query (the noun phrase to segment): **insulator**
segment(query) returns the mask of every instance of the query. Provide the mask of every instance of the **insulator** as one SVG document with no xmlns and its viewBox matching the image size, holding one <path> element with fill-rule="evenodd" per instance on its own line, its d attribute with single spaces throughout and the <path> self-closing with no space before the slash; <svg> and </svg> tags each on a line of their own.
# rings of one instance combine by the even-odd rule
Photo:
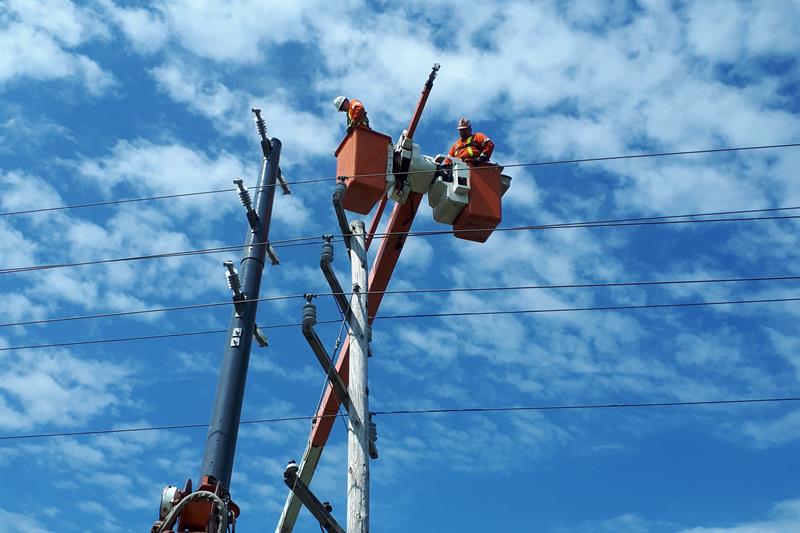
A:
<svg viewBox="0 0 800 533">
<path fill-rule="evenodd" d="M 267 131 L 265 122 L 261 116 L 261 110 L 258 108 L 252 108 L 252 112 L 255 114 L 254 121 L 257 128 L 259 134 L 262 139 L 266 139 L 266 135 Z"/>
<path fill-rule="evenodd" d="M 302 321 L 304 324 L 309 323 L 314 326 L 317 322 L 317 310 L 315 305 L 309 300 L 303 305 L 302 316 Z"/>
<path fill-rule="evenodd" d="M 239 294 L 241 291 L 241 281 L 238 273 L 234 267 L 232 261 L 226 261 L 224 264 L 228 271 L 226 274 L 228 285 L 231 291 L 235 294 Z"/>
<path fill-rule="evenodd" d="M 232 181 L 235 183 L 238 189 L 238 193 L 240 200 L 242 204 L 248 211 L 252 209 L 252 199 L 249 190 L 245 187 L 241 178 L 237 178 Z"/>
<path fill-rule="evenodd" d="M 267 133 L 265 121 L 264 120 L 260 118 L 256 118 L 255 121 L 256 126 L 259 134 L 262 138 L 265 138 Z"/>
<path fill-rule="evenodd" d="M 377 435 L 377 427 L 375 423 L 370 420 L 368 428 L 369 439 L 373 442 L 376 442 L 378 438 Z"/>
<path fill-rule="evenodd" d="M 340 198 L 343 198 L 347 188 L 343 178 L 340 177 L 335 186 L 334 193 L 334 195 L 339 195 Z"/>
<path fill-rule="evenodd" d="M 321 261 L 327 263 L 332 263 L 334 260 L 334 247 L 332 243 L 328 241 L 323 243 L 321 253 Z"/>
</svg>

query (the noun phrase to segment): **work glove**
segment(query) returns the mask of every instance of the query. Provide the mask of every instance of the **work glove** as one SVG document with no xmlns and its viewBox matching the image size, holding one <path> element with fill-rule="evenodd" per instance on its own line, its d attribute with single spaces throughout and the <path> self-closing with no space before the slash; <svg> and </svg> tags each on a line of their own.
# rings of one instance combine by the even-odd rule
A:
<svg viewBox="0 0 800 533">
<path fill-rule="evenodd" d="M 490 157 L 484 154 L 482 154 L 478 156 L 477 160 L 483 162 L 488 162 Z"/>
</svg>

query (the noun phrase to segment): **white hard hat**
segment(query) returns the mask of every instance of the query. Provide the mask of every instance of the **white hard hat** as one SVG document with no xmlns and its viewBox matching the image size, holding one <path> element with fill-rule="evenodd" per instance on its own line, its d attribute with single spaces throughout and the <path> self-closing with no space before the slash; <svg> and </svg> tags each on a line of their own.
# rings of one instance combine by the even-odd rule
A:
<svg viewBox="0 0 800 533">
<path fill-rule="evenodd" d="M 347 98 L 344 96 L 337 96 L 333 101 L 334 106 L 336 107 L 337 111 L 341 111 L 342 105 Z"/>
</svg>

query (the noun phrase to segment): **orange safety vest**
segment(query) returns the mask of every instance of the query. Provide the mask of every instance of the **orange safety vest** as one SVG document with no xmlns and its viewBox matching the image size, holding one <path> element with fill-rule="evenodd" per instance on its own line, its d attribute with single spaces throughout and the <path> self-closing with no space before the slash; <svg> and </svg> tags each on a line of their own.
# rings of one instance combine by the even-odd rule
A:
<svg viewBox="0 0 800 533">
<path fill-rule="evenodd" d="M 362 103 L 356 99 L 351 99 L 347 114 L 347 126 L 364 126 L 369 127 L 369 120 L 365 109 Z"/>
<path fill-rule="evenodd" d="M 457 157 L 465 161 L 475 160 L 479 155 L 484 155 L 489 159 L 494 149 L 494 142 L 481 132 L 477 132 L 463 140 L 459 138 L 452 146 L 449 152 L 449 156 Z"/>
</svg>

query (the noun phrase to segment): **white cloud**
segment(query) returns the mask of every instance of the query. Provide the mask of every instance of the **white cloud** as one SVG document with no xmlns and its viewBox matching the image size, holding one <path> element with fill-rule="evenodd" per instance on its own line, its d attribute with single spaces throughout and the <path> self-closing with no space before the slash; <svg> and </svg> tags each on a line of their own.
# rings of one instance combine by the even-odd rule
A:
<svg viewBox="0 0 800 533">
<path fill-rule="evenodd" d="M 64 428 L 80 426 L 93 418 L 115 406 L 124 404 L 130 387 L 125 380 L 132 374 L 127 364 L 105 362 L 89 359 L 79 359 L 64 350 L 48 353 L 23 351 L 16 355 L 7 355 L 0 359 L 4 379 L 0 387 L 0 407 L 5 412 L 0 423 L 5 429 L 22 430 L 45 426 L 51 426 Z"/>
<path fill-rule="evenodd" d="M 22 513 L 9 511 L 0 507 L 0 523 L 13 524 L 15 530 L 21 533 L 49 533 L 54 531 L 43 526 L 39 520 L 34 516 L 34 513 Z"/>
<path fill-rule="evenodd" d="M 216 129 L 224 135 L 246 135 L 251 139 L 258 139 L 250 110 L 253 106 L 262 108 L 262 115 L 271 134 L 281 139 L 287 149 L 282 154 L 283 167 L 299 164 L 304 157 L 330 156 L 341 132 L 336 121 L 320 118 L 316 113 L 300 110 L 298 104 L 284 91 L 277 89 L 268 95 L 256 95 L 240 90 L 232 90 L 218 80 L 213 70 L 203 69 L 191 62 L 173 59 L 152 70 L 152 74 L 160 89 L 172 99 L 209 118 Z M 258 146 L 253 142 L 255 154 Z"/>
<path fill-rule="evenodd" d="M 796 531 L 800 528 L 800 500 L 784 500 L 773 505 L 769 513 L 769 519 L 744 522 L 729 526 L 709 527 L 695 527 L 681 530 L 680 533 L 766 533 Z"/>
<path fill-rule="evenodd" d="M 128 8 L 117 6 L 112 0 L 101 0 L 100 4 L 120 27 L 125 36 L 131 43 L 135 51 L 144 54 L 154 53 L 165 45 L 168 38 L 168 27 L 160 13 L 142 8 Z"/>
<path fill-rule="evenodd" d="M 141 139 L 131 141 L 118 141 L 108 156 L 97 160 L 85 160 L 79 163 L 78 168 L 82 175 L 93 180 L 109 195 L 117 187 L 124 185 L 139 194 L 151 194 L 160 195 L 229 188 L 233 188 L 232 179 L 252 174 L 238 158 L 222 150 L 213 158 L 200 151 L 177 143 L 157 144 Z M 228 195 L 228 201 L 219 201 L 216 194 L 186 198 L 178 204 L 160 204 L 168 207 L 172 213 L 187 216 L 199 208 L 207 218 L 217 218 L 237 207 L 235 192 Z"/>
<path fill-rule="evenodd" d="M 765 420 L 763 417 L 757 420 L 749 421 L 742 423 L 739 429 L 742 434 L 758 449 L 766 449 L 784 445 L 795 441 L 799 438 L 800 432 L 800 410 L 795 410 L 776 418 Z"/>
<path fill-rule="evenodd" d="M 71 50 L 88 41 L 107 37 L 107 28 L 89 8 L 79 8 L 67 0 L 50 0 L 46 2 L 34 2 L 14 1 L 9 3 L 9 9 L 0 20 L 0 49 L 4 50 L 4 59 L 0 64 L 0 84 L 5 84 L 21 78 L 28 78 L 39 81 L 45 81 L 62 78 L 76 78 L 82 81 L 92 95 L 97 96 L 104 93 L 116 84 L 112 74 L 104 70 L 90 57 Z"/>
</svg>

